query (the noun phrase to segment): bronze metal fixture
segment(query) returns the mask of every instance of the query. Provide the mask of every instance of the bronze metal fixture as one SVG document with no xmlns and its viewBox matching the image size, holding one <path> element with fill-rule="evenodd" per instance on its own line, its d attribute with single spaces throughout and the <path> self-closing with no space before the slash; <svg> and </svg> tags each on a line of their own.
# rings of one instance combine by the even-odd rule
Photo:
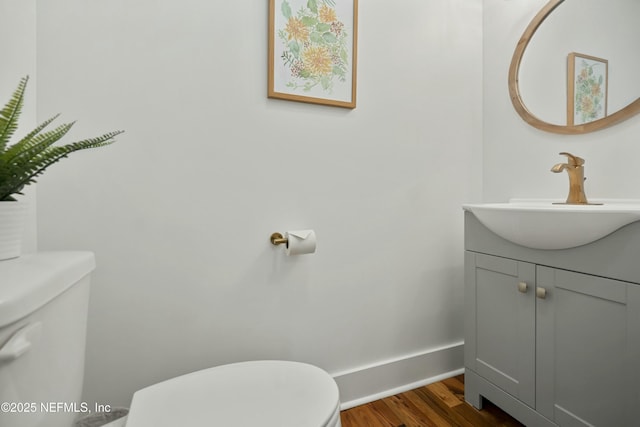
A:
<svg viewBox="0 0 640 427">
<path fill-rule="evenodd" d="M 281 233 L 275 232 L 270 236 L 270 240 L 273 245 L 278 245 L 283 244 L 288 245 L 288 239 L 284 237 Z"/>
<path fill-rule="evenodd" d="M 568 160 L 567 163 L 560 163 L 556 164 L 551 168 L 551 172 L 558 173 L 566 170 L 569 176 L 569 193 L 565 203 L 568 204 L 578 204 L 583 205 L 590 204 L 587 200 L 584 190 L 584 168 L 583 166 L 585 162 L 584 159 L 566 152 L 561 152 L 558 154 L 567 156 Z"/>
</svg>

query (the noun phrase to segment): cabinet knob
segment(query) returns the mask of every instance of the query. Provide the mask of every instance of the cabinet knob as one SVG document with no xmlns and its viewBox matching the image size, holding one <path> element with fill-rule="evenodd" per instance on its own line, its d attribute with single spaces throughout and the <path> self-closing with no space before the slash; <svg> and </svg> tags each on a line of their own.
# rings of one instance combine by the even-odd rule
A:
<svg viewBox="0 0 640 427">
<path fill-rule="evenodd" d="M 546 289 L 541 287 L 537 287 L 536 290 L 536 296 L 541 299 L 545 299 L 546 297 Z"/>
<path fill-rule="evenodd" d="M 525 282 L 519 282 L 517 286 L 518 286 L 518 291 L 522 293 L 526 293 L 528 289 L 528 284 Z"/>
</svg>

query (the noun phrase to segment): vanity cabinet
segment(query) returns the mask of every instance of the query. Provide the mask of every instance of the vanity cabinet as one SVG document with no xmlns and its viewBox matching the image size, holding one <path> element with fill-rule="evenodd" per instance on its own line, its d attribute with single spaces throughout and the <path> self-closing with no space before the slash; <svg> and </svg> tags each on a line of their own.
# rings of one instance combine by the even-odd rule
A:
<svg viewBox="0 0 640 427">
<path fill-rule="evenodd" d="M 470 212 L 465 212 L 465 400 L 480 409 L 485 397 L 528 426 L 640 426 L 640 273 L 636 264 L 640 263 L 640 223 L 633 223 L 596 242 L 576 248 L 561 250 L 542 250 L 526 248 L 506 241 L 485 228 Z"/>
</svg>

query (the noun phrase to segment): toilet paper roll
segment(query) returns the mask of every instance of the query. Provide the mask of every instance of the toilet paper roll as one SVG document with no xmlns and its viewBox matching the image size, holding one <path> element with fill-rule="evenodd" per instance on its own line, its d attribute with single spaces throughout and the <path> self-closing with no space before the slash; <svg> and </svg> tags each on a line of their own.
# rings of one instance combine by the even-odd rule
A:
<svg viewBox="0 0 640 427">
<path fill-rule="evenodd" d="M 295 231 L 287 231 L 284 236 L 288 239 L 288 243 L 286 247 L 286 254 L 290 256 L 293 255 L 310 254 L 315 252 L 316 248 L 316 233 L 312 230 L 299 230 Z"/>
</svg>

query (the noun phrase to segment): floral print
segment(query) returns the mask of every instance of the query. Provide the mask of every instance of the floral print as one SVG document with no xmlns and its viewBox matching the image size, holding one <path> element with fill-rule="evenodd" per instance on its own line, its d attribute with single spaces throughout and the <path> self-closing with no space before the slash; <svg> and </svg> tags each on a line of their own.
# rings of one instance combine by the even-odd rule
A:
<svg viewBox="0 0 640 427">
<path fill-rule="evenodd" d="M 309 38 L 309 32 L 306 26 L 302 22 L 302 21 L 294 17 L 293 17 L 288 20 L 287 25 L 285 31 L 287 32 L 288 40 L 295 40 L 303 42 Z"/>
<path fill-rule="evenodd" d="M 294 13 L 289 0 L 282 0 L 280 11 L 286 22 L 285 26 L 277 31 L 278 37 L 284 48 L 281 57 L 283 64 L 289 71 L 291 78 L 285 85 L 292 90 L 300 89 L 307 92 L 315 87 L 319 87 L 327 93 L 331 93 L 336 82 L 345 82 L 347 78 L 349 53 L 348 38 L 344 23 L 339 20 L 335 8 L 335 0 L 309 0 Z"/>
<path fill-rule="evenodd" d="M 605 106 L 605 93 L 603 89 L 604 83 L 604 70 L 597 70 L 596 67 L 604 67 L 604 63 L 589 61 L 582 59 L 579 64 L 580 68 L 576 74 L 574 99 L 575 111 L 575 118 L 581 123 L 585 123 L 593 121 L 606 115 Z"/>
</svg>

